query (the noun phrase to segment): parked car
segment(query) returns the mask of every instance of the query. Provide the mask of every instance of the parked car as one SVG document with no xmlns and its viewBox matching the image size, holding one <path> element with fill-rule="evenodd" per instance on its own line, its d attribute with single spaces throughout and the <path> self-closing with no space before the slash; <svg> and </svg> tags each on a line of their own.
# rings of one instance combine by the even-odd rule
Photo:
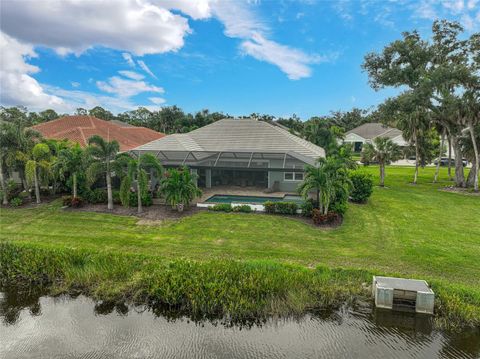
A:
<svg viewBox="0 0 480 359">
<path fill-rule="evenodd" d="M 448 166 L 448 157 L 442 157 L 440 160 L 440 166 Z M 469 162 L 465 159 L 462 159 L 463 167 L 466 167 L 468 163 Z M 453 166 L 455 165 L 455 161 L 454 159 L 450 159 L 450 165 Z M 438 163 L 438 159 L 434 161 L 434 164 L 437 165 Z"/>
</svg>

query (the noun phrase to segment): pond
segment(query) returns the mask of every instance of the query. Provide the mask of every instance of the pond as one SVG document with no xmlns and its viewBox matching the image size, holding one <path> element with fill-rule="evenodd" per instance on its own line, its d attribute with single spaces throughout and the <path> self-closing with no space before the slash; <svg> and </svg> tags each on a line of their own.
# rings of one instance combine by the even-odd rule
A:
<svg viewBox="0 0 480 359">
<path fill-rule="evenodd" d="M 67 296 L 54 297 L 42 296 L 36 293 L 19 293 L 13 290 L 4 290 L 0 295 L 0 358 L 217 358 L 438 358 L 478 358 L 480 354 L 480 331 L 467 331 L 457 334 L 449 334 L 432 329 L 431 318 L 414 314 L 372 310 L 368 302 L 352 310 L 345 308 L 320 315 L 311 314 L 295 319 L 271 319 L 261 324 L 228 325 L 220 321 L 193 322 L 185 318 L 169 319 L 143 307 L 98 303 L 84 296 L 74 298 Z"/>
</svg>

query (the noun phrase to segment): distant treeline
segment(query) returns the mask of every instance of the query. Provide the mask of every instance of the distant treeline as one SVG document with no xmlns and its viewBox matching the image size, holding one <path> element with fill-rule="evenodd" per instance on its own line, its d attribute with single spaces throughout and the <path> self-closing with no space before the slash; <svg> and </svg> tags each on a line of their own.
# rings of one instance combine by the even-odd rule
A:
<svg viewBox="0 0 480 359">
<path fill-rule="evenodd" d="M 138 109 L 117 114 L 117 115 L 99 106 L 90 109 L 78 108 L 73 115 L 89 115 L 106 121 L 117 120 L 133 125 L 146 127 L 165 134 L 178 133 L 186 133 L 224 118 L 230 118 L 234 116 L 221 112 L 211 112 L 207 109 L 194 113 L 187 113 L 175 105 L 161 108 L 155 111 L 151 111 L 143 106 Z M 278 118 L 271 115 L 254 113 L 240 117 L 247 118 L 254 118 L 258 120 L 269 122 L 275 122 L 288 128 L 295 133 L 308 138 L 314 127 L 328 128 L 335 126 L 345 132 L 367 122 L 377 122 L 375 114 L 370 111 L 357 108 L 347 111 L 335 111 L 326 116 L 315 116 L 304 122 L 294 114 L 288 118 Z M 69 114 L 60 114 L 50 108 L 39 112 L 33 112 L 24 107 L 1 107 L 0 114 L 0 119 L 7 122 L 16 121 L 22 121 L 28 126 L 50 121 Z"/>
</svg>

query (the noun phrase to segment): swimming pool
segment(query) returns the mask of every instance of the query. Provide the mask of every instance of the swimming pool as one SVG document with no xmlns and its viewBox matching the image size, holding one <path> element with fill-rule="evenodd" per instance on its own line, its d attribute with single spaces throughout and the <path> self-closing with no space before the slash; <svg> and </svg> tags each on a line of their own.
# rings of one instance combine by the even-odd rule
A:
<svg viewBox="0 0 480 359">
<path fill-rule="evenodd" d="M 268 201 L 277 202 L 283 201 L 290 202 L 294 202 L 300 205 L 303 201 L 300 196 L 290 195 L 286 195 L 283 197 L 256 196 L 229 195 L 220 195 L 216 194 L 208 198 L 204 203 L 239 203 L 258 204 L 262 204 Z"/>
</svg>

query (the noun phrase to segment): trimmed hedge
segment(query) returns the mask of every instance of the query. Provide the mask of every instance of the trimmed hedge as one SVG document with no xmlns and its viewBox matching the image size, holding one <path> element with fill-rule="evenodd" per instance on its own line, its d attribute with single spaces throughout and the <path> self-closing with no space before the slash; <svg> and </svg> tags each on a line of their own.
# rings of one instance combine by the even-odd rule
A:
<svg viewBox="0 0 480 359">
<path fill-rule="evenodd" d="M 231 212 L 233 209 L 231 205 L 232 204 L 226 203 L 222 203 L 220 204 L 215 204 L 214 206 L 208 207 L 208 209 L 214 211 Z"/>
<path fill-rule="evenodd" d="M 233 207 L 233 211 L 236 212 L 251 213 L 253 211 L 251 207 L 247 204 L 243 204 L 245 205 L 241 205 Z"/>
<path fill-rule="evenodd" d="M 294 215 L 297 213 L 298 205 L 294 202 L 276 202 L 268 201 L 264 203 L 264 208 L 266 213 L 275 214 L 281 214 Z"/>
</svg>

